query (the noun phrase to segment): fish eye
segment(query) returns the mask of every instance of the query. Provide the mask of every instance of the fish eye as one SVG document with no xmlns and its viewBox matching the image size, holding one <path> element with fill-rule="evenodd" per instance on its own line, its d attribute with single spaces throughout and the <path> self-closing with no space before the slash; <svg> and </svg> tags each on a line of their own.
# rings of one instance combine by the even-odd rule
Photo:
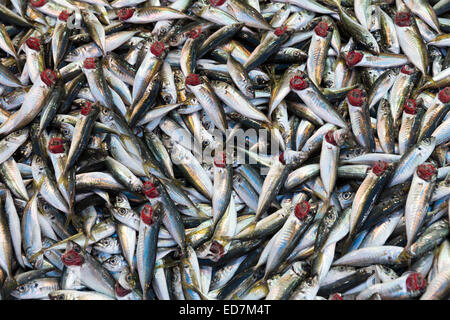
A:
<svg viewBox="0 0 450 320">
<path fill-rule="evenodd" d="M 21 293 L 25 292 L 26 291 L 26 287 L 23 285 L 20 286 L 16 289 Z"/>
<path fill-rule="evenodd" d="M 123 215 L 127 213 L 125 212 L 127 212 L 125 208 L 121 208 L 120 210 L 119 208 L 119 213 Z"/>
<path fill-rule="evenodd" d="M 351 192 L 344 192 L 343 195 L 342 194 L 344 200 L 349 200 L 351 198 L 352 194 Z"/>
</svg>

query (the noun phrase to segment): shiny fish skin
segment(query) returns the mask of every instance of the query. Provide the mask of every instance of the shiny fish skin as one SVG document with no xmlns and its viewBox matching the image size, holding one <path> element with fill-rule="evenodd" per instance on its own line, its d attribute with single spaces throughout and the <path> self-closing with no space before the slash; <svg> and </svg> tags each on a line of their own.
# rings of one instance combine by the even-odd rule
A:
<svg viewBox="0 0 450 320">
<path fill-rule="evenodd" d="M 407 237 L 407 247 L 411 245 L 415 239 L 418 230 L 422 224 L 427 210 L 428 210 L 428 203 L 431 197 L 431 192 L 435 186 L 436 178 L 434 174 L 430 177 L 420 177 L 420 170 L 424 166 L 418 168 L 414 174 L 409 193 L 408 194 L 405 209 L 405 218 Z"/>
<path fill-rule="evenodd" d="M 428 61 L 428 57 L 423 39 L 421 37 L 414 17 L 410 15 L 408 20 L 408 18 L 405 19 L 410 23 L 402 26 L 402 25 L 395 24 L 395 29 L 396 29 L 400 45 L 400 46 L 410 61 L 412 63 L 421 71 L 423 75 L 427 75 Z"/>
<path fill-rule="evenodd" d="M 429 157 L 435 146 L 436 140 L 433 136 L 430 138 L 426 138 L 415 145 L 409 149 L 409 152 L 405 153 L 399 161 L 399 162 L 388 185 L 390 187 L 403 182 L 410 178 L 413 174 L 418 165 L 422 164 Z"/>
</svg>

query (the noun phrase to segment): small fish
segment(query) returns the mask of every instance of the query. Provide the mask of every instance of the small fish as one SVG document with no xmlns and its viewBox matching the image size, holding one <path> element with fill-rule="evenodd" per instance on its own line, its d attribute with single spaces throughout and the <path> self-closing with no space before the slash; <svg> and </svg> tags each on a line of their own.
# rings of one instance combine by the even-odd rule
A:
<svg viewBox="0 0 450 320">
<path fill-rule="evenodd" d="M 449 1 L 289 0 L 264 1 L 256 0 L 161 1 L 125 0 L 13 0 L 0 3 L 0 299 L 17 300 L 432 300 L 448 300 L 449 265 L 450 98 L 450 35 Z"/>
</svg>

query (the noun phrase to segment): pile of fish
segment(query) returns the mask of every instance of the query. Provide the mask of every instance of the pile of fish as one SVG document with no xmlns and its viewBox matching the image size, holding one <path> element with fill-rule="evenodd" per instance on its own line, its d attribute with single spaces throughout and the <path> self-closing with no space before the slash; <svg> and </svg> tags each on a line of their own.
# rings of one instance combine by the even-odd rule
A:
<svg viewBox="0 0 450 320">
<path fill-rule="evenodd" d="M 99 300 L 183 299 L 192 300 L 247 300 L 254 299 L 327 300 L 450 299 L 450 248 L 449 235 L 450 199 L 450 0 L 149 0 L 0 0 L 0 298 L 5 299 Z"/>
</svg>

